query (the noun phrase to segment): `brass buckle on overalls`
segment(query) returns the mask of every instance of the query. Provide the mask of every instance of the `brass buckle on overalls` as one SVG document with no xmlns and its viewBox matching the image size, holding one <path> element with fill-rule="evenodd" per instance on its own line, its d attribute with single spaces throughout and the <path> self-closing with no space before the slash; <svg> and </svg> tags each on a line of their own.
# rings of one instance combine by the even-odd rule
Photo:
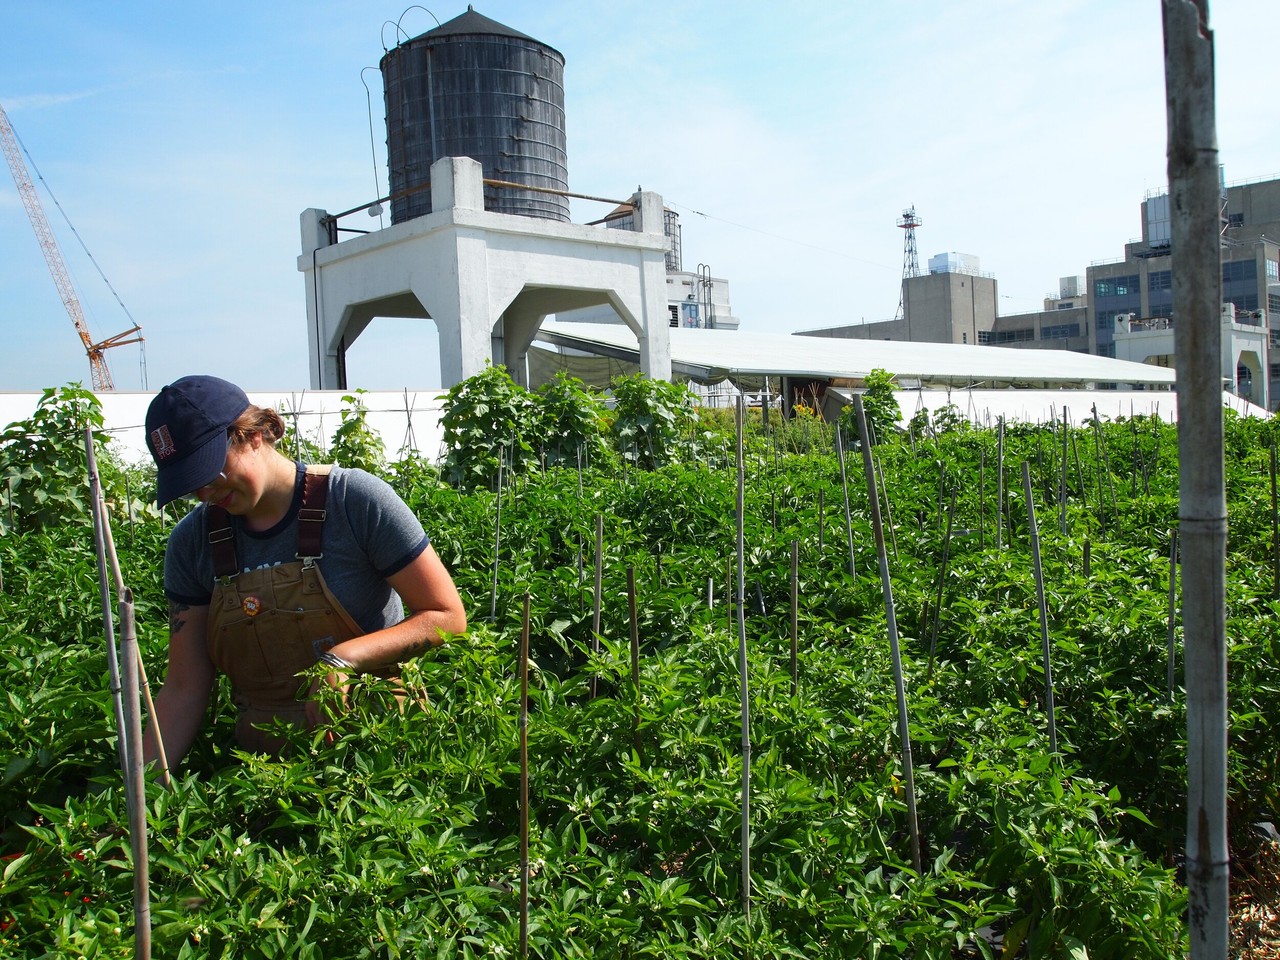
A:
<svg viewBox="0 0 1280 960">
<path fill-rule="evenodd" d="M 301 535 L 303 530 L 309 529 L 303 524 L 317 523 L 322 527 L 327 517 L 327 510 L 320 508 L 310 508 L 304 507 L 299 509 L 297 516 L 299 528 L 299 539 L 300 545 L 305 538 Z M 300 551 L 295 553 L 295 558 L 302 561 L 304 569 L 313 567 L 318 559 L 323 558 L 323 552 L 308 555 L 304 555 Z M 319 546 L 321 541 L 317 534 L 309 538 L 314 545 Z"/>
</svg>

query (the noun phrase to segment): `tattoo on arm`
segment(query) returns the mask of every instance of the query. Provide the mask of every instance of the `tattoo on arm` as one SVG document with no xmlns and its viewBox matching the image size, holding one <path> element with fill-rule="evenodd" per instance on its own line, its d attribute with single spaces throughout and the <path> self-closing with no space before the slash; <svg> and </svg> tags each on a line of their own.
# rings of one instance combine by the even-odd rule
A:
<svg viewBox="0 0 1280 960">
<path fill-rule="evenodd" d="M 428 639 L 424 638 L 411 644 L 406 653 L 408 657 L 416 656 L 438 645 L 438 643 L 433 643 Z"/>
<path fill-rule="evenodd" d="M 169 606 L 169 622 L 171 634 L 176 634 L 185 626 L 186 622 L 185 612 L 190 609 L 189 605 L 177 602 L 170 601 Z"/>
</svg>

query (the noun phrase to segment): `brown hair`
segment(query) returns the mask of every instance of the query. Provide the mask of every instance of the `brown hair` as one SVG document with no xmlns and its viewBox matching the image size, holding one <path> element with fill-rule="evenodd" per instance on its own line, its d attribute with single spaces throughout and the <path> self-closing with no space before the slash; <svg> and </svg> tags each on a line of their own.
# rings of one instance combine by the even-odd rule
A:
<svg viewBox="0 0 1280 960">
<path fill-rule="evenodd" d="M 273 408 L 263 408 L 252 404 L 228 427 L 228 435 L 232 444 L 242 444 L 248 441 L 254 433 L 260 433 L 264 441 L 273 446 L 285 435 L 285 424 L 279 414 Z"/>
</svg>

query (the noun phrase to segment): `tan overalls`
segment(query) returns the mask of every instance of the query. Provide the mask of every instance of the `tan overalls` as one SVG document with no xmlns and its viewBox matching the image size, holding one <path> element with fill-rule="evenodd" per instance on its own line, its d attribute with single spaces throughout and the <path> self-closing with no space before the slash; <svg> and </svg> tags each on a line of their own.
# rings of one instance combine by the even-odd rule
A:
<svg viewBox="0 0 1280 960">
<path fill-rule="evenodd" d="M 322 539 L 330 466 L 308 466 L 303 483 L 302 504 L 297 514 L 298 538 L 296 560 L 250 571 L 239 571 L 230 516 L 218 506 L 208 506 L 208 539 L 213 556 L 216 581 L 210 601 L 207 645 L 212 663 L 230 678 L 237 712 L 236 739 L 241 749 L 278 754 L 286 740 L 255 728 L 277 717 L 304 729 L 307 683 L 298 673 L 315 665 L 320 655 L 333 646 L 364 633 L 328 588 L 316 562 L 322 555 Z M 372 671 L 380 676 L 395 678 L 398 671 L 394 667 Z"/>
</svg>

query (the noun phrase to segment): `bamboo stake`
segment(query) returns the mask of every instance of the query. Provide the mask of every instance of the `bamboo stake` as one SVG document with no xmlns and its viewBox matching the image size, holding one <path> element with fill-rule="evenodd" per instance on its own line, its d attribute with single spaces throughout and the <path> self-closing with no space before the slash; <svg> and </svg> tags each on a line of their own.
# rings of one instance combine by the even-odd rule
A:
<svg viewBox="0 0 1280 960">
<path fill-rule="evenodd" d="M 1227 670 L 1225 616 L 1225 564 L 1227 533 L 1221 388 L 1221 193 L 1214 102 L 1213 34 L 1208 27 L 1208 0 L 1162 0 L 1168 119 L 1168 174 L 1170 198 L 1175 353 L 1177 370 L 1180 527 L 1184 565 L 1196 574 L 1183 580 L 1184 669 L 1188 740 L 1188 778 L 1186 872 L 1192 960 L 1221 960 L 1227 956 L 1229 933 L 1229 864 L 1226 798 L 1227 722 Z"/>
<path fill-rule="evenodd" d="M 91 508 L 110 684 L 118 732 L 118 749 L 125 789 L 134 877 L 135 956 L 142 960 L 149 960 L 151 953 L 151 934 L 145 788 L 142 764 L 142 735 L 139 711 L 138 671 L 139 657 L 136 637 L 132 592 L 125 588 L 121 595 L 121 652 L 118 660 L 108 576 L 105 504 L 102 497 L 91 426 L 85 426 L 86 461 L 91 497 Z"/>
<path fill-rule="evenodd" d="M 878 477 L 877 489 L 883 500 L 884 520 L 890 535 L 890 543 L 895 564 L 898 560 L 898 547 L 896 539 L 896 527 L 893 518 L 890 499 L 888 493 L 882 465 L 879 458 L 875 456 L 873 447 L 872 458 L 873 466 L 876 470 Z"/>
<path fill-rule="evenodd" d="M 1273 584 L 1272 599 L 1280 599 L 1280 512 L 1278 512 L 1277 489 L 1277 453 L 1276 446 L 1273 442 L 1270 448 L 1270 488 L 1271 500 Z"/>
<path fill-rule="evenodd" d="M 949 558 L 949 552 L 957 494 L 957 490 L 952 488 L 946 519 L 946 530 L 943 541 L 942 554 L 933 614 L 928 667 L 926 677 L 932 678 L 933 668 L 940 623 L 940 616 Z"/>
<path fill-rule="evenodd" d="M 1104 482 L 1104 464 L 1100 425 L 1098 417 L 1096 403 L 1092 408 L 1092 428 L 1095 444 L 1095 455 L 1097 466 L 1097 480 L 1099 517 L 1103 535 L 1106 531 L 1105 510 L 1106 500 Z"/>
<path fill-rule="evenodd" d="M 845 521 L 849 555 L 849 570 L 851 578 L 856 578 L 854 546 L 851 518 L 850 500 L 841 427 L 837 423 L 836 432 L 836 438 L 837 456 L 839 463 L 844 502 Z"/>
<path fill-rule="evenodd" d="M 1086 539 L 1083 544 L 1082 569 L 1082 575 L 1086 580 L 1090 578 L 1091 574 L 1091 541 Z"/>
<path fill-rule="evenodd" d="M 1004 490 L 1004 455 L 1005 425 L 1003 415 L 998 420 L 997 449 L 997 496 L 995 514 L 995 545 L 997 550 L 1002 549 L 1003 543 L 1003 506 L 1005 497 Z"/>
<path fill-rule="evenodd" d="M 737 475 L 736 534 L 737 558 L 737 615 L 740 679 L 742 769 L 741 804 L 742 900 L 745 920 L 750 931 L 751 891 L 750 846 L 750 793 L 751 769 L 750 712 L 748 666 L 745 619 L 745 553 L 744 530 L 745 474 L 743 455 L 743 429 L 745 414 L 742 398 L 739 394 L 736 423 Z"/>
<path fill-rule="evenodd" d="M 819 558 L 821 558 L 824 552 L 825 542 L 825 504 L 824 489 L 820 488 L 818 491 L 818 536 Z"/>
<path fill-rule="evenodd" d="M 1178 530 L 1174 528 L 1169 531 L 1170 539 L 1167 628 L 1167 689 L 1170 702 L 1175 698 L 1176 662 L 1176 630 L 1178 563 Z"/>
<path fill-rule="evenodd" d="M 631 675 L 633 687 L 634 702 L 633 723 L 633 742 L 638 756 L 640 751 L 639 733 L 640 717 L 640 682 L 639 633 L 637 609 L 637 597 L 634 566 L 627 566 L 627 586 L 630 639 Z"/>
<path fill-rule="evenodd" d="M 1138 476 L 1142 472 L 1140 442 L 1136 421 L 1131 418 L 1129 422 L 1131 429 L 1133 444 L 1133 450 L 1130 475 L 1130 499 L 1136 498 Z"/>
<path fill-rule="evenodd" d="M 1074 433 L 1071 437 L 1071 445 L 1072 453 L 1077 479 L 1077 487 L 1079 491 L 1079 495 L 1084 505 L 1086 518 L 1088 516 L 1089 504 L 1088 488 L 1085 482 L 1077 443 Z"/>
<path fill-rule="evenodd" d="M 985 447 L 980 445 L 979 452 L 978 514 L 979 550 L 985 550 Z"/>
<path fill-rule="evenodd" d="M 1045 700 L 1049 728 L 1050 752 L 1056 756 L 1058 752 L 1055 705 L 1050 655 L 1051 651 L 1040 544 L 1035 509 L 1029 462 L 1024 460 L 1022 464 L 1022 477 L 1027 506 L 1030 539 L 1031 543 L 1041 631 L 1043 668 L 1045 679 Z"/>
<path fill-rule="evenodd" d="M 905 693 L 905 687 L 888 561 L 880 515 L 876 481 L 866 420 L 861 395 L 855 394 L 853 398 L 863 453 L 864 468 L 871 507 L 873 531 L 876 545 L 886 612 L 894 674 L 902 755 L 904 790 L 907 806 L 913 867 L 919 875 L 922 871 L 922 860 L 917 813 L 909 722 Z"/>
<path fill-rule="evenodd" d="M 603 542 L 603 514 L 596 514 L 593 608 L 591 649 L 593 654 L 598 655 L 600 650 L 601 615 L 602 611 Z M 590 682 L 590 698 L 594 699 L 598 694 L 599 673 L 593 673 Z"/>
<path fill-rule="evenodd" d="M 523 603 L 522 624 L 519 645 L 519 662 L 520 696 L 519 719 L 520 807 L 520 957 L 528 957 L 530 859 L 529 854 L 529 776 L 528 753 L 528 673 L 530 618 L 530 595 L 526 592 Z"/>
<path fill-rule="evenodd" d="M 741 596 L 735 589 L 734 565 L 736 561 L 735 557 L 726 557 L 726 594 L 728 601 L 726 608 L 726 629 L 732 631 L 736 604 L 740 606 Z"/>
<path fill-rule="evenodd" d="M 146 706 L 149 719 L 156 735 L 157 757 L 162 785 L 169 789 L 172 785 L 167 753 L 155 708 L 151 688 L 144 664 L 139 651 L 137 658 L 136 667 L 140 681 L 141 693 Z M 99 511 L 101 510 L 103 539 L 108 563 L 114 582 L 117 599 L 122 602 L 126 590 L 114 543 L 113 533 L 100 488 L 97 495 Z"/>
<path fill-rule="evenodd" d="M 1060 534 L 1065 538 L 1068 533 L 1067 510 L 1067 481 L 1069 432 L 1068 409 L 1064 404 L 1062 422 L 1062 456 L 1059 489 L 1060 521 Z"/>
<path fill-rule="evenodd" d="M 140 960 L 149 960 L 151 953 L 151 920 L 149 898 L 149 867 L 146 799 L 141 750 L 142 734 L 139 701 L 138 665 L 140 661 L 135 628 L 133 593 L 126 587 L 121 604 L 121 655 L 123 662 L 123 697 L 127 735 L 133 745 L 129 752 L 129 769 L 126 775 L 126 783 L 129 795 L 128 811 L 133 862 L 135 931 L 134 956 Z"/>
<path fill-rule="evenodd" d="M 798 577 L 799 555 L 799 541 L 792 539 L 791 544 L 790 592 L 790 651 L 791 693 L 793 697 L 797 695 L 798 689 Z"/>
<path fill-rule="evenodd" d="M 106 554 L 104 527 L 105 522 L 99 494 L 100 486 L 91 427 L 85 427 L 85 438 L 91 514 L 95 537 L 95 544 L 100 594 L 100 603 L 106 642 L 106 656 L 118 737 L 117 748 L 122 772 L 127 778 L 133 744 L 128 740 L 125 711 L 121 687 L 121 671 L 115 634 L 115 620 L 111 602 L 111 589 Z M 131 790 L 126 795 L 133 796 Z"/>
<path fill-rule="evenodd" d="M 1111 512 L 1116 513 L 1116 484 L 1115 477 L 1111 475 L 1111 454 L 1107 452 L 1107 444 L 1102 438 L 1102 423 L 1098 418 L 1098 403 L 1093 403 L 1093 435 L 1098 445 L 1098 468 L 1101 472 L 1098 482 L 1098 500 L 1102 501 L 1102 477 L 1105 476 L 1107 481 L 1107 489 L 1111 494 Z"/>
<path fill-rule="evenodd" d="M 503 459 L 500 455 L 497 474 L 496 509 L 491 594 L 491 601 L 489 621 L 493 623 L 496 619 L 496 607 L 498 584 L 502 503 L 503 473 Z"/>
</svg>

